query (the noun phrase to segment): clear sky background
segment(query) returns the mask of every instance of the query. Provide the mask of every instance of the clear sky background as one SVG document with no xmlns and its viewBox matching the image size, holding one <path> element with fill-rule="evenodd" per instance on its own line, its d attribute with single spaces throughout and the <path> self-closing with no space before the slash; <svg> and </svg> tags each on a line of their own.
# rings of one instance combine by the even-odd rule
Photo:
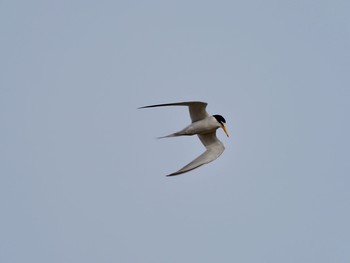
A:
<svg viewBox="0 0 350 263">
<path fill-rule="evenodd" d="M 350 121 L 350 4 L 349 0 L 309 1 L 305 0 L 197 1 L 30 1 L 2 0 L 0 4 L 0 122 L 0 262 L 9 263 L 75 263 L 80 262 L 175 263 L 179 262 L 302 263 L 350 262 Z M 198 99 L 208 102 L 208 112 L 225 116 L 230 139 L 220 129 L 217 134 L 227 148 L 218 160 L 184 175 L 168 178 L 164 176 L 177 170 L 200 154 L 204 149 L 197 137 L 175 138 L 159 140 L 154 138 L 180 130 L 190 122 L 187 108 L 177 107 L 136 110 L 139 106 Z"/>
</svg>

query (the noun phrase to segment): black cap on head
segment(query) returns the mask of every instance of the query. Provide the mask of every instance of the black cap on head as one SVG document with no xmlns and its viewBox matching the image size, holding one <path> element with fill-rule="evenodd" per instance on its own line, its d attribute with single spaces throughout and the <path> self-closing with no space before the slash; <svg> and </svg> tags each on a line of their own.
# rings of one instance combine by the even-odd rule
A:
<svg viewBox="0 0 350 263">
<path fill-rule="evenodd" d="M 213 117 L 215 117 L 218 122 L 222 124 L 222 123 L 226 123 L 225 119 L 223 119 L 225 118 L 220 115 L 213 115 Z"/>
</svg>

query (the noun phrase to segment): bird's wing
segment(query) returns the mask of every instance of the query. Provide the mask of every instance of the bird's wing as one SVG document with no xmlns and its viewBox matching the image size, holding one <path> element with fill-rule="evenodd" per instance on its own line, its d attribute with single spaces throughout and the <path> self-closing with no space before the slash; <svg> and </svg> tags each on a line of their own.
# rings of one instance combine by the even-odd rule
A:
<svg viewBox="0 0 350 263">
<path fill-rule="evenodd" d="M 224 145 L 223 144 L 216 136 L 216 131 L 214 131 L 214 132 L 206 134 L 199 134 L 198 136 L 201 141 L 206 148 L 206 151 L 191 162 L 176 172 L 173 173 L 166 176 L 173 176 L 188 172 L 210 162 L 215 160 L 216 159 L 222 154 L 225 149 Z"/>
<path fill-rule="evenodd" d="M 192 122 L 193 122 L 204 119 L 205 118 L 209 115 L 206 111 L 206 109 L 207 103 L 198 101 L 192 101 L 188 102 L 184 102 L 172 103 L 160 104 L 152 105 L 141 107 L 138 109 L 144 108 L 148 108 L 166 106 L 187 106 L 189 107 L 189 111 Z"/>
</svg>

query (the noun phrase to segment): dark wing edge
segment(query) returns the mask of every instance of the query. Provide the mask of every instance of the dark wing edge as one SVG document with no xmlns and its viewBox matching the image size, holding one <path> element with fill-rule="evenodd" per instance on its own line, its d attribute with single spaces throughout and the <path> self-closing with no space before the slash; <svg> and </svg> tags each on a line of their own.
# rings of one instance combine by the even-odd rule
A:
<svg viewBox="0 0 350 263">
<path fill-rule="evenodd" d="M 202 105 L 202 107 L 206 107 L 207 105 L 207 103 L 206 102 L 196 101 L 188 101 L 186 102 L 181 102 L 171 103 L 159 104 L 144 106 L 138 108 L 138 109 L 149 108 L 157 107 L 168 106 L 190 106 L 194 104 Z"/>
<path fill-rule="evenodd" d="M 203 165 L 211 162 L 215 160 L 224 152 L 225 148 L 222 142 L 216 137 L 215 132 L 213 133 L 202 135 L 198 135 L 199 138 L 205 146 L 207 150 L 191 162 L 179 170 L 175 172 L 168 175 L 166 176 L 174 176 L 182 174 L 188 172 L 197 168 Z"/>
<path fill-rule="evenodd" d="M 206 162 L 202 162 L 199 164 L 194 166 L 193 164 L 202 159 L 203 159 L 209 150 L 207 150 L 191 162 L 179 170 L 173 173 L 166 175 L 167 177 L 179 175 L 190 171 L 195 169 L 203 165 L 212 161 L 214 161 L 213 160 Z"/>
<path fill-rule="evenodd" d="M 187 102 L 167 103 L 163 104 L 159 104 L 144 106 L 137 109 L 151 108 L 155 107 L 172 106 L 187 106 L 189 107 L 189 111 L 192 122 L 194 122 L 203 119 L 208 116 L 208 112 L 207 114 L 206 109 L 207 104 L 206 102 L 196 101 L 187 101 Z"/>
</svg>

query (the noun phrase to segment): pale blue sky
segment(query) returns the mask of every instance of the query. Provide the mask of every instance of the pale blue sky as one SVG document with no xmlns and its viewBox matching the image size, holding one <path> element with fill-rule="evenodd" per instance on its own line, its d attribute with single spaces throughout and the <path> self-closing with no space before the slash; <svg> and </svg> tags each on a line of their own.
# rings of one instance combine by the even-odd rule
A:
<svg viewBox="0 0 350 263">
<path fill-rule="evenodd" d="M 0 161 L 0 262 L 9 263 L 125 262 L 129 263 L 226 262 L 307 263 L 350 262 L 350 152 L 350 73 L 350 2 L 346 0 L 318 1 L 293 0 L 284 1 L 29 1 L 0 1 L 1 58 L 0 63 Z M 157 140 L 155 138 L 181 129 L 189 123 L 187 109 L 178 107 L 137 110 L 141 105 L 201 99 L 208 102 L 208 112 L 225 116 L 230 138 L 219 131 L 218 136 L 226 146 L 226 150 L 218 160 L 182 176 L 167 179 L 166 174 L 176 171 L 204 150 L 197 137 Z"/>
</svg>

